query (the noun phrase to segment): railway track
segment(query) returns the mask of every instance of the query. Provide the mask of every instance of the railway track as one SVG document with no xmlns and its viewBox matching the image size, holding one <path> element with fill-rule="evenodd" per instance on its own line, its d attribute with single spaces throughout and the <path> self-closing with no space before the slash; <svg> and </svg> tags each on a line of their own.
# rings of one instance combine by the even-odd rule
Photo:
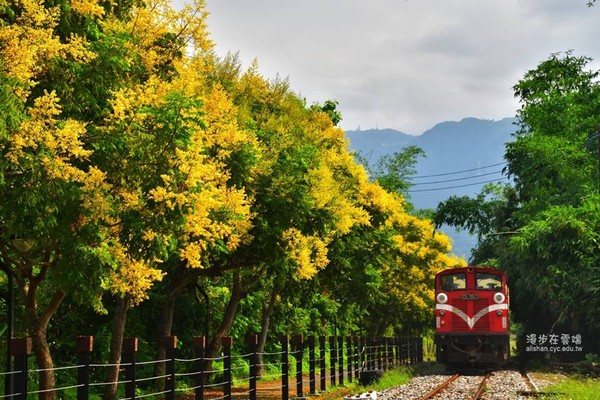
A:
<svg viewBox="0 0 600 400">
<path fill-rule="evenodd" d="M 491 374 L 487 374 L 483 377 L 479 376 L 470 376 L 455 374 L 443 382 L 418 400 L 451 399 L 481 400 L 486 384 L 487 380 Z M 462 379 L 462 383 L 458 381 Z M 458 388 L 453 387 L 458 385 Z"/>
<path fill-rule="evenodd" d="M 549 396 L 548 392 L 538 390 L 534 383 L 516 370 L 499 370 L 485 376 L 479 375 L 460 375 L 454 376 L 433 373 L 414 377 L 409 383 L 386 389 L 377 393 L 377 400 L 421 400 L 425 399 L 436 400 L 471 400 L 475 399 L 486 400 L 532 400 L 544 398 L 548 399 L 560 398 Z"/>
</svg>

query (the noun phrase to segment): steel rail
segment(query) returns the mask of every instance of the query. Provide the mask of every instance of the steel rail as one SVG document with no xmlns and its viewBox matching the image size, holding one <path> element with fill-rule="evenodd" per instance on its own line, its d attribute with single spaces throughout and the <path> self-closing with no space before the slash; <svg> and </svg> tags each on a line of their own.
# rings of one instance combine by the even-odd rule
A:
<svg viewBox="0 0 600 400">
<path fill-rule="evenodd" d="M 472 400 L 480 400 L 483 394 L 487 380 L 491 375 L 491 373 L 489 373 L 485 375 L 479 385 Z"/>
<path fill-rule="evenodd" d="M 520 370 L 519 372 L 526 382 L 527 386 L 531 389 L 532 392 L 539 392 L 539 388 L 537 386 L 526 371 L 524 370 Z"/>
<path fill-rule="evenodd" d="M 431 399 L 441 392 L 460 376 L 459 374 L 455 374 L 439 385 L 431 391 L 422 397 L 421 398 L 420 400 L 429 400 Z"/>
<path fill-rule="evenodd" d="M 541 391 L 525 370 L 519 370 L 520 374 L 521 374 L 530 390 L 518 390 L 517 393 L 518 395 L 526 397 L 543 398 L 553 398 L 557 396 L 563 396 L 566 394 L 562 392 L 551 392 Z"/>
</svg>

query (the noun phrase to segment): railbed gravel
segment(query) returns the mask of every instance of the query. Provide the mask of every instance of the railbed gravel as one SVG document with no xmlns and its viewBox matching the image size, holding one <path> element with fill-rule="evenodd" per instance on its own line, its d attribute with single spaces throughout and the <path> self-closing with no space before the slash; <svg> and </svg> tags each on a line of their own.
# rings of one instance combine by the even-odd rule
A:
<svg viewBox="0 0 600 400">
<path fill-rule="evenodd" d="M 508 370 L 495 371 L 488 379 L 484 393 L 482 397 L 483 400 L 521 400 L 530 399 L 529 397 L 519 396 L 517 391 L 527 391 L 532 390 L 518 371 Z M 424 395 L 428 393 L 452 375 L 427 375 L 414 377 L 408 384 L 386 389 L 377 393 L 377 400 L 418 400 Z M 484 376 L 461 376 L 440 394 L 433 399 L 438 400 L 453 400 L 470 399 L 476 390 Z"/>
</svg>

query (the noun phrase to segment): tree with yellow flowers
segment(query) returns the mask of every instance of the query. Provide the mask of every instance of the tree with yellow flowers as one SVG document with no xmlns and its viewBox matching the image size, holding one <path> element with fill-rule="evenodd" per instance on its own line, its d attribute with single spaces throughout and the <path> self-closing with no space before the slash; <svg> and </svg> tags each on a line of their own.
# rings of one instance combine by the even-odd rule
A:
<svg viewBox="0 0 600 400">
<path fill-rule="evenodd" d="M 166 2 L 126 7 L 118 3 L 102 6 L 95 2 L 64 2 L 54 6 L 27 0 L 3 6 L 8 22 L 0 27 L 2 105 L 18 113 L 3 116 L 1 144 L 0 187 L 4 201 L 0 207 L 0 249 L 3 262 L 14 277 L 24 297 L 29 331 L 40 372 L 40 390 L 53 388 L 52 359 L 46 336 L 51 318 L 67 295 L 76 300 L 93 303 L 99 312 L 106 312 L 100 300 L 102 292 L 114 293 L 120 304 L 113 331 L 112 361 L 118 364 L 127 308 L 147 298 L 150 287 L 165 276 L 160 265 L 174 256 L 192 268 L 204 268 L 208 254 L 216 248 L 235 249 L 249 230 L 249 201 L 243 189 L 226 185 L 230 174 L 222 158 L 231 144 L 246 140 L 225 130 L 218 134 L 220 120 L 208 108 L 220 108 L 221 97 L 217 90 L 202 98 L 197 89 L 199 72 L 184 55 L 191 48 L 199 55 L 210 47 L 204 32 L 204 14 L 200 3 L 175 13 Z M 107 399 L 114 395 L 114 386 L 107 389 Z M 53 392 L 45 392 L 44 397 L 54 398 Z"/>
<path fill-rule="evenodd" d="M 338 296 L 357 289 L 371 299 L 350 301 L 381 322 L 378 306 L 388 301 L 387 315 L 409 313 L 418 324 L 429 308 L 429 280 L 437 270 L 457 262 L 448 255 L 448 238 L 434 233 L 431 223 L 410 215 L 401 196 L 389 192 L 369 178 L 350 153 L 343 131 L 335 126 L 341 117 L 334 102 L 307 107 L 283 79 L 270 81 L 261 76 L 255 63 L 243 73 L 234 56 L 219 61 L 211 52 L 202 0 L 175 11 L 166 0 L 101 2 L 94 0 L 22 0 L 0 3 L 0 106 L 3 111 L 0 118 L 0 258 L 21 291 L 44 397 L 53 399 L 52 357 L 47 338 L 53 317 L 66 298 L 75 306 L 90 303 L 99 314 L 114 311 L 109 363 L 118 366 L 128 311 L 145 300 L 163 309 L 158 335 L 171 335 L 176 301 L 185 288 L 206 277 L 221 276 L 226 300 L 209 351 L 218 352 L 219 337 L 231 331 L 240 305 L 249 295 L 265 300 L 260 323 L 263 338 L 270 327 L 265 322 L 277 304 L 292 304 L 304 290 L 311 291 L 309 297 L 338 304 Z M 114 399 L 118 374 L 116 366 L 109 373 L 105 397 Z M 323 283 L 329 274 L 338 274 L 353 282 Z M 116 304 L 115 311 L 104 302 L 108 298 Z"/>
</svg>

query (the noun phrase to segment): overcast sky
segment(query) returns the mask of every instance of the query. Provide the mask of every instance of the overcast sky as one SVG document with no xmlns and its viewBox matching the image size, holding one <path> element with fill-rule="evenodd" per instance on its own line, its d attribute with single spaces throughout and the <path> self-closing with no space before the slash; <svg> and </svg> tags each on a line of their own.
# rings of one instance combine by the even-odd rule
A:
<svg viewBox="0 0 600 400">
<path fill-rule="evenodd" d="M 345 130 L 380 128 L 392 128 L 411 134 L 419 134 L 441 121 L 475 117 L 494 119 L 513 116 L 518 106 L 511 88 L 524 74 L 553 53 L 572 49 L 575 55 L 586 55 L 600 61 L 600 4 L 588 9 L 584 0 L 206 0 L 209 29 L 219 55 L 238 51 L 245 68 L 255 57 L 265 78 L 288 77 L 293 91 L 306 98 L 309 104 L 336 99 L 343 117 L 341 125 Z M 593 68 L 600 65 L 595 59 Z"/>
</svg>

